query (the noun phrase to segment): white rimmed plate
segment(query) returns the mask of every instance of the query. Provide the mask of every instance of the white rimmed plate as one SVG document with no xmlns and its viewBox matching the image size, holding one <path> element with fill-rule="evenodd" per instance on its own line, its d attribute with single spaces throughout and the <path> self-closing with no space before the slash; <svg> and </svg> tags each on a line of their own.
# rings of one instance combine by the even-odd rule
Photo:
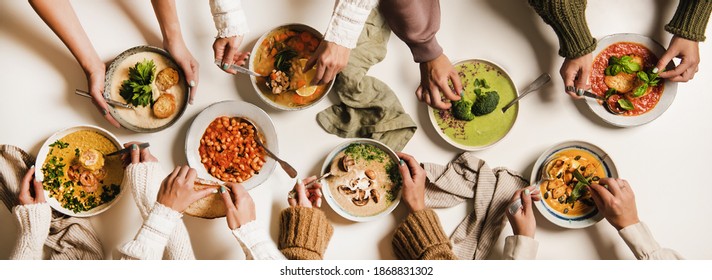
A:
<svg viewBox="0 0 712 280">
<path fill-rule="evenodd" d="M 341 216 L 349 220 L 357 222 L 365 222 L 375 220 L 391 213 L 397 206 L 401 200 L 402 188 L 400 188 L 393 203 L 383 211 L 373 216 L 357 216 L 347 212 L 337 203 L 330 190 L 327 180 L 322 180 L 323 185 L 322 190 L 325 199 L 334 211 Z M 349 140 L 338 145 L 328 154 L 322 166 L 322 175 L 329 172 L 333 160 L 336 155 L 352 144 L 363 144 L 375 146 L 388 154 L 391 159 L 394 163 L 398 164 L 400 160 L 394 151 L 384 144 L 375 140 L 363 138 L 359 138 Z"/>
<path fill-rule="evenodd" d="M 511 123 L 496 116 L 494 114 L 504 115 L 500 109 L 518 96 L 518 91 L 516 86 L 507 72 L 500 66 L 493 62 L 481 59 L 467 59 L 452 64 L 458 66 L 464 64 L 471 64 L 480 63 L 491 69 L 486 72 L 494 71 L 497 76 L 503 76 L 507 81 L 510 87 L 513 91 L 513 96 L 504 98 L 500 93 L 500 99 L 495 111 L 487 115 L 478 117 L 471 121 L 466 122 L 462 130 L 463 135 L 458 135 L 456 131 L 452 136 L 447 135 L 445 130 L 455 130 L 459 129 L 444 123 L 445 127 L 440 127 L 436 115 L 441 113 L 440 110 L 429 107 L 427 108 L 430 121 L 439 136 L 451 145 L 459 149 L 467 151 L 476 151 L 486 149 L 496 144 L 506 137 L 514 126 L 518 115 L 519 104 L 515 104 L 511 108 L 507 110 L 506 114 L 513 114 Z M 492 122 L 492 121 L 501 122 L 505 130 L 503 134 L 493 141 L 479 145 L 465 144 L 467 137 L 476 137 L 477 130 L 468 135 L 464 130 L 475 130 L 484 129 L 479 125 Z M 467 92 L 466 79 L 462 79 L 462 84 Z M 483 78 L 483 75 L 476 75 L 471 79 Z M 490 127 L 485 133 L 492 130 Z M 457 124 L 462 123 L 458 120 Z M 474 83 L 473 80 L 468 83 Z M 494 129 L 501 129 L 499 127 Z"/>
<path fill-rule="evenodd" d="M 606 175 L 605 177 L 618 178 L 618 173 L 614 163 L 610 156 L 602 149 L 590 143 L 582 141 L 567 141 L 555 145 L 542 153 L 535 163 L 531 174 L 530 182 L 534 184 L 539 181 L 542 175 L 542 165 L 558 153 L 565 150 L 576 149 L 588 152 L 596 157 L 603 165 Z M 561 213 L 551 208 L 543 199 L 534 203 L 534 205 L 545 218 L 556 225 L 566 228 L 584 228 L 593 225 L 603 219 L 603 216 L 597 208 L 589 212 L 582 215 L 569 215 Z"/>
<path fill-rule="evenodd" d="M 212 176 L 201 162 L 199 151 L 200 141 L 209 124 L 217 118 L 223 116 L 244 118 L 250 120 L 255 124 L 265 140 L 265 145 L 274 153 L 279 155 L 279 148 L 276 130 L 272 121 L 268 114 L 258 107 L 250 103 L 239 101 L 221 101 L 213 104 L 207 107 L 196 116 L 187 132 L 185 152 L 189 166 L 195 168 L 200 178 L 217 181 L 222 181 Z M 247 180 L 241 183 L 247 190 L 254 188 L 266 181 L 275 169 L 276 161 L 267 155 L 265 155 L 265 162 L 260 172 Z"/>
<path fill-rule="evenodd" d="M 677 84 L 666 79 L 664 82 L 664 90 L 656 106 L 651 110 L 643 114 L 636 116 L 629 116 L 615 115 L 606 110 L 605 107 L 596 100 L 591 98 L 586 98 L 586 103 L 591 110 L 595 114 L 605 122 L 618 127 L 630 127 L 639 126 L 651 122 L 659 117 L 670 107 L 674 100 L 677 90 Z M 625 42 L 630 42 L 643 45 L 659 58 L 665 53 L 666 49 L 658 42 L 648 37 L 638 34 L 622 33 L 609 35 L 600 39 L 593 54 L 594 61 L 603 50 L 616 43 Z M 672 61 L 667 66 L 667 70 L 676 67 Z"/>
<path fill-rule="evenodd" d="M 107 130 L 93 125 L 82 125 L 64 129 L 57 132 L 50 136 L 42 145 L 38 154 L 35 165 L 35 177 L 37 181 L 44 181 L 44 176 L 42 172 L 42 168 L 46 159 L 50 149 L 49 145 L 62 138 L 72 133 L 79 131 L 87 130 L 96 132 L 110 140 L 115 145 L 118 150 L 123 148 L 118 138 Z M 57 200 L 49 195 L 49 191 L 45 190 L 44 193 L 45 199 L 53 209 L 65 215 L 77 217 L 89 217 L 97 215 L 107 210 L 117 202 L 123 194 L 125 190 L 121 182 L 119 194 L 111 201 L 103 204 L 89 210 L 76 213 L 61 206 Z"/>
</svg>

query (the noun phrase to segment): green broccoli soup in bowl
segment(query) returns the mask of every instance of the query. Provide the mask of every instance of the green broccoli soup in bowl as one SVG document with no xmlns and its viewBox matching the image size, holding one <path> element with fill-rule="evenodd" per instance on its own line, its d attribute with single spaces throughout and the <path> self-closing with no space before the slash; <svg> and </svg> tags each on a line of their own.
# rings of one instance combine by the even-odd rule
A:
<svg viewBox="0 0 712 280">
<path fill-rule="evenodd" d="M 517 89 L 509 76 L 500 66 L 488 61 L 477 59 L 472 59 L 456 63 L 454 67 L 458 71 L 463 87 L 463 95 L 461 100 L 452 102 L 451 108 L 447 110 L 441 110 L 432 108 L 428 109 L 431 122 L 441 137 L 450 144 L 460 149 L 470 151 L 485 149 L 495 144 L 505 137 L 514 125 L 518 112 L 518 105 L 516 104 L 503 113 L 502 108 L 517 97 Z"/>
</svg>

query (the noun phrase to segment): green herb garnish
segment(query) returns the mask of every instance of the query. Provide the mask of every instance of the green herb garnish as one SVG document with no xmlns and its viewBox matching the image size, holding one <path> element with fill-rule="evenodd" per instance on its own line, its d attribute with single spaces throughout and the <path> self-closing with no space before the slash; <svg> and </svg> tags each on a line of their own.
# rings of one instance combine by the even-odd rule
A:
<svg viewBox="0 0 712 280">
<path fill-rule="evenodd" d="M 649 87 L 654 87 L 658 85 L 661 79 L 658 77 L 658 73 L 648 73 L 644 71 L 638 71 L 637 74 L 638 79 L 642 81 L 643 83 L 633 90 L 632 97 L 640 97 L 644 95 L 647 91 Z"/>
<path fill-rule="evenodd" d="M 634 59 L 630 56 L 624 56 L 620 57 L 612 56 L 609 59 L 609 64 L 604 71 L 605 76 L 614 76 L 621 72 L 621 71 L 630 74 L 637 72 L 641 70 L 641 65 L 640 65 L 632 60 Z"/>
<path fill-rule="evenodd" d="M 619 105 L 622 109 L 627 111 L 634 110 L 635 108 L 634 104 L 630 101 L 626 99 L 622 98 L 623 99 L 619 99 L 618 102 Z"/>
<path fill-rule="evenodd" d="M 60 141 L 61 140 L 56 140 L 55 142 L 49 145 L 49 147 L 56 147 L 60 149 L 64 149 L 68 147 L 69 145 L 68 143 Z"/>
<path fill-rule="evenodd" d="M 145 59 L 141 62 L 136 63 L 134 67 L 129 67 L 129 79 L 124 81 L 123 82 L 120 90 L 120 94 L 126 101 L 135 106 L 148 106 L 153 104 L 153 94 L 151 85 L 155 77 L 155 73 L 156 67 L 153 61 Z"/>
<path fill-rule="evenodd" d="M 298 56 L 298 53 L 290 48 L 286 48 L 278 52 L 275 56 L 274 68 L 287 74 L 291 74 L 291 60 Z M 291 75 L 286 75 L 289 76 Z"/>
</svg>

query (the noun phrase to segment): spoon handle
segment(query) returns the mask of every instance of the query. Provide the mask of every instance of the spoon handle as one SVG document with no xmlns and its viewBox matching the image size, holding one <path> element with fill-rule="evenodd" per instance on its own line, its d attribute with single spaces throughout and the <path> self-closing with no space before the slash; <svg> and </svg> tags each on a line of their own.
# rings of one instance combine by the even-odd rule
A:
<svg viewBox="0 0 712 280">
<path fill-rule="evenodd" d="M 255 138 L 257 144 L 262 147 L 267 153 L 270 157 L 274 158 L 291 178 L 295 178 L 298 174 L 298 173 L 290 164 L 285 161 L 281 159 L 266 147 L 258 137 Z"/>
<path fill-rule="evenodd" d="M 519 101 L 521 99 L 526 96 L 530 93 L 539 89 L 544 85 L 548 83 L 551 79 L 550 75 L 547 73 L 543 73 L 545 74 L 540 75 L 535 81 L 530 84 L 523 90 L 521 92 L 519 96 L 509 103 L 502 108 L 502 112 L 504 112 Z"/>
</svg>

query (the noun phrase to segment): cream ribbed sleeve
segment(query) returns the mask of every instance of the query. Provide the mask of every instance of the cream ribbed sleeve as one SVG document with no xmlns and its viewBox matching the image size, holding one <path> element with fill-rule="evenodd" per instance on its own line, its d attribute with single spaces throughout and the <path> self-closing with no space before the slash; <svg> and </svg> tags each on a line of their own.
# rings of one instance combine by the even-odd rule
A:
<svg viewBox="0 0 712 280">
<path fill-rule="evenodd" d="M 503 258 L 507 260 L 531 260 L 536 259 L 536 256 L 538 248 L 538 241 L 533 238 L 527 236 L 519 235 L 514 235 L 506 237 L 505 242 L 503 253 Z"/>
<path fill-rule="evenodd" d="M 134 240 L 124 245 L 119 251 L 123 254 L 122 259 L 160 260 L 167 243 L 177 224 L 181 223 L 182 214 L 159 203 L 155 203 L 155 205 L 140 229 Z"/>
<path fill-rule="evenodd" d="M 215 26 L 218 32 L 217 37 L 221 38 L 230 37 L 238 35 L 243 35 L 250 31 L 246 20 L 246 16 L 242 6 L 242 0 L 210 0 L 210 6 Z"/>
<path fill-rule="evenodd" d="M 356 47 L 358 39 L 364 27 L 365 23 L 373 8 L 378 4 L 378 0 L 338 0 L 327 29 L 325 35 L 324 39 L 350 49 Z"/>
<path fill-rule="evenodd" d="M 646 225 L 641 222 L 636 224 L 628 226 L 620 230 L 619 234 L 634 254 L 637 259 L 642 260 L 666 260 L 683 259 L 683 257 L 677 252 L 671 249 L 663 248 L 657 243 L 652 234 Z"/>
<path fill-rule="evenodd" d="M 252 221 L 236 229 L 232 230 L 233 234 L 240 243 L 246 255 L 247 259 L 262 260 L 286 260 L 285 256 L 279 251 L 275 243 L 269 238 L 269 234 L 256 223 L 256 221 Z"/>
<path fill-rule="evenodd" d="M 139 210 L 144 220 L 146 220 L 156 200 L 161 181 L 167 174 L 163 171 L 158 162 L 144 162 L 136 164 L 131 164 L 126 168 L 124 182 L 126 188 L 130 189 Z M 195 259 L 194 253 L 190 242 L 190 238 L 184 223 L 181 222 L 176 225 L 174 230 L 171 234 L 166 246 L 167 258 L 175 260 L 190 260 Z"/>
<path fill-rule="evenodd" d="M 19 238 L 10 258 L 14 260 L 38 260 L 42 259 L 43 247 L 49 233 L 51 218 L 51 211 L 50 206 L 46 203 L 37 203 L 39 204 L 19 205 L 14 207 L 12 211 L 19 224 Z"/>
</svg>

